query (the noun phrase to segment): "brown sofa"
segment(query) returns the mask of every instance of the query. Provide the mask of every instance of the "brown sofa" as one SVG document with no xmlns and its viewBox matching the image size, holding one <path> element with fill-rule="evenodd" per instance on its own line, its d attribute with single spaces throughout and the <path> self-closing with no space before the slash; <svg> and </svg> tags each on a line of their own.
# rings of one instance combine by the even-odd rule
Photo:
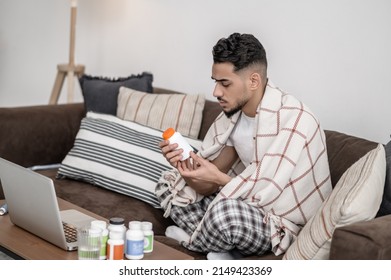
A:
<svg viewBox="0 0 391 280">
<path fill-rule="evenodd" d="M 0 156 L 23 166 L 27 167 L 60 163 L 72 147 L 82 119 L 85 115 L 84 103 L 75 104 L 49 105 L 11 108 L 0 108 Z M 85 183 L 68 179 L 56 180 L 56 169 L 50 169 L 37 171 L 54 179 L 57 196 L 107 218 L 116 216 L 125 218 L 126 222 L 130 220 L 147 220 L 152 222 L 156 239 L 162 242 L 192 255 L 197 259 L 205 259 L 206 255 L 188 251 L 179 245 L 175 241 L 164 236 L 165 228 L 173 224 L 172 220 L 163 218 L 163 211 L 131 197 Z M 357 223 L 339 228 L 335 230 L 331 244 L 330 259 L 391 259 L 391 214 L 368 221 Z M 373 142 L 334 131 L 326 130 L 326 135 L 332 182 L 334 186 L 347 168 L 368 152 L 376 147 L 378 143 Z M 207 100 L 205 105 L 199 139 L 203 139 L 209 127 L 214 119 L 221 111 L 218 103 Z M 282 255 L 277 257 L 270 253 L 260 257 L 248 257 L 252 259 L 281 259 Z M 4 198 L 3 194 L 0 188 L 0 197 Z M 156 87 L 155 92 L 162 91 Z"/>
</svg>

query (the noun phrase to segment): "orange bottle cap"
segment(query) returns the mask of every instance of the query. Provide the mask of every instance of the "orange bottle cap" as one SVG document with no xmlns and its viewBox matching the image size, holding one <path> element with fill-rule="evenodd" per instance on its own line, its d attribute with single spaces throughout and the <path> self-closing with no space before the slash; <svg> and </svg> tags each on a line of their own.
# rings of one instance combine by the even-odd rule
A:
<svg viewBox="0 0 391 280">
<path fill-rule="evenodd" d="M 173 128 L 169 128 L 164 131 L 162 136 L 164 140 L 168 140 L 173 134 L 174 136 L 175 130 Z"/>
</svg>

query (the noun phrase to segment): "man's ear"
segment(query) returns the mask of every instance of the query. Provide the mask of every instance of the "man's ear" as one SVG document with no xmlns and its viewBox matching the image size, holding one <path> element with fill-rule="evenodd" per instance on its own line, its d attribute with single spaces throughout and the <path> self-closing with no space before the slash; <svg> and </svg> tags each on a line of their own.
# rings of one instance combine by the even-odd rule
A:
<svg viewBox="0 0 391 280">
<path fill-rule="evenodd" d="M 250 76 L 250 89 L 253 90 L 254 90 L 260 87 L 261 85 L 261 79 L 262 79 L 259 73 L 255 72 L 253 72 Z"/>
</svg>

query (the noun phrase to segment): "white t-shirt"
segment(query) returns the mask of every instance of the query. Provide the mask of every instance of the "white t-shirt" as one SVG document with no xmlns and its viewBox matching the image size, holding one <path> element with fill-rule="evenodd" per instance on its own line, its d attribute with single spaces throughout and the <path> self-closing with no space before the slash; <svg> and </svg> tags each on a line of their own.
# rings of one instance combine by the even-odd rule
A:
<svg viewBox="0 0 391 280">
<path fill-rule="evenodd" d="M 242 113 L 230 136 L 227 142 L 227 146 L 233 146 L 235 149 L 239 157 L 245 166 L 246 168 L 250 164 L 253 158 L 254 152 L 254 144 L 253 135 L 255 123 L 255 117 L 249 117 Z"/>
</svg>

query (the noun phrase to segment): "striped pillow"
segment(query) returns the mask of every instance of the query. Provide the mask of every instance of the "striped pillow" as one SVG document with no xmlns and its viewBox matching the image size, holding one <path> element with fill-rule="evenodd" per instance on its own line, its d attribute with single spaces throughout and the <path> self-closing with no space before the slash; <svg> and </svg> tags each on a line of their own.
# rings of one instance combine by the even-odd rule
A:
<svg viewBox="0 0 391 280">
<path fill-rule="evenodd" d="M 335 228 L 361 221 L 372 220 L 375 216 L 381 203 L 384 186 L 386 170 L 385 153 L 383 145 L 379 144 L 377 148 L 369 152 L 363 157 L 356 162 L 343 174 L 330 195 L 317 212 L 302 229 L 297 238 L 288 249 L 282 259 L 329 259 L 331 241 Z"/>
<path fill-rule="evenodd" d="M 62 162 L 58 172 L 58 178 L 66 177 L 87 182 L 113 191 L 137 198 L 150 204 L 157 208 L 161 207 L 154 193 L 155 186 L 163 171 L 170 169 L 171 167 L 162 154 L 158 144 L 161 139 L 162 132 L 136 123 L 121 120 L 114 116 L 96 113 L 88 112 L 87 116 L 83 119 L 73 147 Z M 198 150 L 201 144 L 201 140 L 187 139 Z"/>
<path fill-rule="evenodd" d="M 154 94 L 137 91 L 126 87 L 121 87 L 119 91 L 117 113 L 117 117 L 126 120 L 134 122 L 157 129 L 162 130 L 172 127 L 183 135 L 197 139 L 201 127 L 202 115 L 205 103 L 205 97 L 201 95 L 169 94 Z"/>
</svg>

